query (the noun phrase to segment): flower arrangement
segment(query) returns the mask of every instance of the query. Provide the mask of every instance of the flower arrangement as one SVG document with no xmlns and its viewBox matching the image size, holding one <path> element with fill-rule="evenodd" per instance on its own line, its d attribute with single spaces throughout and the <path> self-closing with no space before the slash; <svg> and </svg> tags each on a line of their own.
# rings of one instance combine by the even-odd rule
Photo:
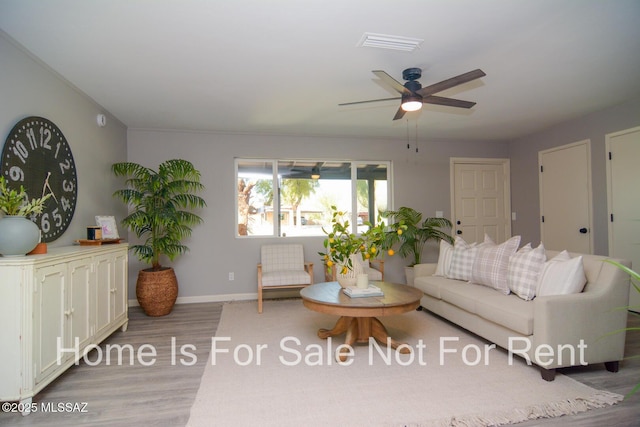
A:
<svg viewBox="0 0 640 427">
<path fill-rule="evenodd" d="M 14 216 L 21 216 L 25 217 L 32 214 L 41 214 L 44 208 L 44 204 L 51 194 L 47 194 L 40 198 L 29 200 L 28 196 L 23 186 L 20 186 L 20 190 L 9 189 L 5 177 L 0 177 L 0 209 L 5 215 Z"/>
<path fill-rule="evenodd" d="M 385 239 L 385 226 L 384 222 L 374 226 L 374 225 L 367 221 L 362 224 L 368 226 L 368 230 L 360 235 L 350 232 L 349 228 L 350 224 L 346 217 L 345 213 L 337 210 L 336 206 L 331 206 L 332 212 L 331 231 L 323 230 L 327 237 L 323 242 L 326 252 L 319 252 L 330 271 L 333 266 L 339 267 L 338 273 L 344 275 L 354 268 L 352 256 L 360 254 L 363 260 L 375 259 L 379 256 L 382 256 L 386 250 Z M 386 252 L 390 256 L 394 255 L 393 249 Z"/>
</svg>

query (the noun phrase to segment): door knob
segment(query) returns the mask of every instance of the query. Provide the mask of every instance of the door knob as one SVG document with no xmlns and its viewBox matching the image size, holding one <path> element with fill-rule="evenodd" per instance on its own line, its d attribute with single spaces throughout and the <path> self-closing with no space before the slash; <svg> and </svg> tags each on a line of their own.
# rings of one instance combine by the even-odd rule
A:
<svg viewBox="0 0 640 427">
<path fill-rule="evenodd" d="M 580 227 L 579 231 L 581 234 L 585 234 L 588 233 L 588 229 L 585 227 L 581 228 Z"/>
</svg>

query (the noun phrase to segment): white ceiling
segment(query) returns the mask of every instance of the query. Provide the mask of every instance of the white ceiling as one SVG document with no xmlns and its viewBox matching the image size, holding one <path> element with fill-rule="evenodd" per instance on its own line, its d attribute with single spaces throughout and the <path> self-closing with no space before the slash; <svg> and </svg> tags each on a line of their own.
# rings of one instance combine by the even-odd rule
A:
<svg viewBox="0 0 640 427">
<path fill-rule="evenodd" d="M 321 0 L 0 0 L 0 28 L 130 127 L 280 134 L 382 137 L 403 138 L 417 130 L 419 139 L 510 140 L 640 96 L 640 0 Z M 390 97 L 396 95 L 376 82 L 371 70 L 381 69 L 401 81 L 403 68 L 421 67 L 423 87 L 480 67 L 487 76 L 438 94 L 478 102 L 471 110 L 431 106 L 395 122 L 391 121 L 399 103 L 392 101 L 338 108 L 338 103 Z M 355 46 L 366 32 L 425 39 L 420 48 L 412 53 Z"/>
</svg>

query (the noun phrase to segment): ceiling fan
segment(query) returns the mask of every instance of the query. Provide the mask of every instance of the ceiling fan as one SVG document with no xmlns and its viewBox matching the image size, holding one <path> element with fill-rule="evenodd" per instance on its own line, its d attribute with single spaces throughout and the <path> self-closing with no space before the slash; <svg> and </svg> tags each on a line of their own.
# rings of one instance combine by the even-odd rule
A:
<svg viewBox="0 0 640 427">
<path fill-rule="evenodd" d="M 401 97 L 344 103 L 338 105 L 342 106 L 401 99 L 401 105 L 392 120 L 397 120 L 403 117 L 406 111 L 416 111 L 422 108 L 422 104 L 425 103 L 462 108 L 472 108 L 476 103 L 474 102 L 442 97 L 434 95 L 435 94 L 482 77 L 486 75 L 482 70 L 478 69 L 450 78 L 423 88 L 421 84 L 417 80 L 421 78 L 422 72 L 421 68 L 408 68 L 403 71 L 403 79 L 408 81 L 404 85 L 382 70 L 373 70 L 372 72 L 391 88 L 399 93 Z"/>
</svg>

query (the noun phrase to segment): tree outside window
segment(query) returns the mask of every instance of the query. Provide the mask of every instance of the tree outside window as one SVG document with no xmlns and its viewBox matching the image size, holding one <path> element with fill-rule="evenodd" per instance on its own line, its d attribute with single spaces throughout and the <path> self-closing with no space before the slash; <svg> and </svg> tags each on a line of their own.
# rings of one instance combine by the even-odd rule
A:
<svg viewBox="0 0 640 427">
<path fill-rule="evenodd" d="M 332 204 L 347 212 L 352 212 L 352 223 L 357 226 L 357 232 L 365 232 L 363 222 L 378 220 L 378 211 L 388 209 L 389 162 L 374 163 L 342 161 L 236 159 L 237 192 L 237 233 L 238 237 L 263 236 L 323 236 L 322 227 L 330 225 Z"/>
</svg>

